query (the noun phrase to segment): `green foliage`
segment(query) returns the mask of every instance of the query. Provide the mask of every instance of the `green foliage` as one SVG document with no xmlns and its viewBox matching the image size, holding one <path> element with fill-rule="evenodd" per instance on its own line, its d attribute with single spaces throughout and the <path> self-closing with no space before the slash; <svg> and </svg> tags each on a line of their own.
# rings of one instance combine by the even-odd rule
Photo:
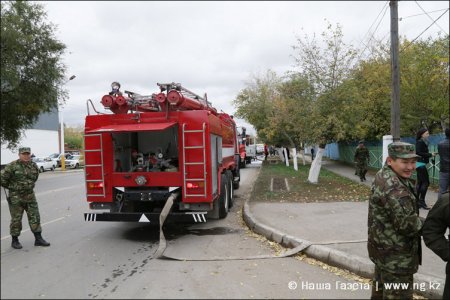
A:
<svg viewBox="0 0 450 300">
<path fill-rule="evenodd" d="M 412 44 L 408 40 L 403 40 L 400 46 L 400 76 L 400 136 L 414 136 L 419 127 L 428 127 L 431 133 L 441 132 L 443 128 L 448 127 L 449 106 L 448 75 L 448 38 L 439 38 L 434 41 L 430 38 L 423 41 L 417 41 Z M 355 136 L 368 139 L 378 139 L 390 132 L 391 80 L 390 60 L 389 46 L 380 44 L 376 50 L 378 55 L 360 63 L 354 71 L 350 80 L 355 87 L 357 97 L 354 103 L 353 114 L 361 117 L 354 124 Z"/>
<path fill-rule="evenodd" d="M 83 129 L 81 128 L 65 128 L 64 133 L 64 139 L 65 143 L 69 149 L 76 149 L 80 150 L 84 148 Z"/>
<path fill-rule="evenodd" d="M 412 44 L 405 40 L 401 46 L 404 50 L 400 52 L 401 100 L 401 111 L 403 118 L 401 124 L 401 132 L 405 135 L 414 135 L 420 127 L 428 127 L 431 133 L 441 132 L 444 124 L 448 126 L 449 110 L 449 48 L 448 37 L 443 37 L 436 40 L 429 39 L 416 42 Z"/>
<path fill-rule="evenodd" d="M 390 133 L 391 113 L 391 63 L 389 43 L 377 43 L 372 49 L 372 56 L 365 60 L 357 61 L 353 46 L 344 44 L 342 29 L 338 24 L 334 29 L 329 23 L 320 40 L 306 36 L 297 39 L 297 45 L 292 47 L 296 52 L 295 58 L 299 71 L 283 78 L 278 77 L 275 73 L 269 70 L 264 77 L 253 77 L 245 89 L 241 91 L 234 102 L 238 116 L 245 119 L 254 126 L 259 137 L 266 143 L 283 145 L 324 144 L 335 141 L 377 140 Z M 447 36 L 413 42 L 403 39 L 400 44 L 400 136 L 412 136 L 421 127 L 427 127 L 431 133 L 442 132 L 449 124 L 449 41 Z"/>
<path fill-rule="evenodd" d="M 8 143 L 8 147 L 15 148 L 23 130 L 31 127 L 41 113 L 48 112 L 57 107 L 58 100 L 64 101 L 66 94 L 61 88 L 64 78 L 65 67 L 60 60 L 66 46 L 54 38 L 53 34 L 54 26 L 50 23 L 46 23 L 46 15 L 41 4 L 21 1 L 2 2 L 1 9 L 1 120 L 0 136 L 1 143 Z"/>
</svg>

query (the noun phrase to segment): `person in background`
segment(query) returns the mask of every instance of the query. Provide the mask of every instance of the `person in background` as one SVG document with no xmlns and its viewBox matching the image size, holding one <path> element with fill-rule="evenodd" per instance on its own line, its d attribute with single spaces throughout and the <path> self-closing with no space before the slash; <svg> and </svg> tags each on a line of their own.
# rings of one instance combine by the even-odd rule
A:
<svg viewBox="0 0 450 300">
<path fill-rule="evenodd" d="M 264 144 L 264 151 L 265 159 L 263 160 L 267 161 L 268 153 L 269 155 L 268 148 L 267 144 Z"/>
<path fill-rule="evenodd" d="M 40 216 L 37 201 L 33 190 L 39 175 L 39 170 L 36 164 L 31 159 L 31 149 L 28 147 L 19 147 L 19 159 L 8 164 L 1 172 L 1 186 L 10 191 L 7 197 L 8 204 L 11 216 L 10 229 L 10 234 L 12 238 L 11 246 L 16 249 L 21 249 L 22 246 L 18 239 L 22 230 L 22 219 L 24 211 L 26 211 L 30 228 L 35 237 L 35 246 L 50 246 L 50 244 L 42 238 L 41 234 L 42 230 L 40 222 Z"/>
<path fill-rule="evenodd" d="M 417 174 L 416 190 L 418 197 L 418 207 L 428 210 L 430 209 L 427 205 L 425 201 L 427 191 L 430 183 L 429 178 L 428 170 L 426 165 L 429 163 L 429 159 L 437 154 L 435 153 L 429 153 L 428 144 L 429 132 L 426 128 L 422 128 L 417 131 L 416 137 L 416 153 L 419 157 L 416 170 Z"/>
<path fill-rule="evenodd" d="M 372 184 L 372 193 L 369 199 L 368 222 L 368 238 L 367 247 L 369 256 L 375 267 L 372 290 L 372 299 L 412 299 L 413 291 L 413 275 L 417 272 L 419 264 L 421 264 L 421 240 L 420 236 L 422 225 L 418 212 L 413 182 L 409 180 L 415 169 L 417 158 L 414 145 L 401 142 L 395 142 L 388 145 L 388 156 L 382 169 L 378 171 Z M 397 288 L 389 288 L 389 286 L 397 286 Z"/>
<path fill-rule="evenodd" d="M 358 145 L 355 151 L 354 160 L 356 167 L 356 176 L 357 174 L 360 178 L 361 183 L 362 182 L 366 180 L 365 175 L 366 175 L 369 162 L 370 156 L 369 150 L 365 147 L 364 143 L 365 142 L 361 140 Z"/>
<path fill-rule="evenodd" d="M 430 211 L 429 211 L 424 223 L 422 230 L 423 239 L 427 247 L 431 249 L 436 254 L 446 263 L 446 276 L 443 297 L 443 299 L 450 299 L 450 281 L 449 283 L 450 267 L 449 261 L 450 251 L 449 238 L 445 238 L 445 234 L 450 227 L 450 218 L 449 195 L 449 191 L 440 194 L 436 203 Z"/>
<path fill-rule="evenodd" d="M 310 149 L 311 153 L 311 160 L 313 161 L 315 157 L 315 152 L 314 147 L 311 147 L 311 151 Z"/>
<path fill-rule="evenodd" d="M 450 182 L 449 173 L 450 163 L 449 154 L 450 150 L 449 149 L 450 145 L 449 140 L 450 132 L 450 128 L 445 128 L 445 139 L 438 143 L 438 152 L 440 159 L 439 185 L 439 193 L 440 195 L 449 189 L 449 180 Z"/>
</svg>

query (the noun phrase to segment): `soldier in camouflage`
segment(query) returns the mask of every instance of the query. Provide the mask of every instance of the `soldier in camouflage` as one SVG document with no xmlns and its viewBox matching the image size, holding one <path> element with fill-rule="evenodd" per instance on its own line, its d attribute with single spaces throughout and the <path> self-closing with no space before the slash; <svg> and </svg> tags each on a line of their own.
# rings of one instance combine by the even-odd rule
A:
<svg viewBox="0 0 450 300">
<path fill-rule="evenodd" d="M 360 177 L 360 181 L 362 182 L 366 180 L 365 175 L 366 175 L 369 162 L 370 158 L 369 150 L 365 147 L 364 142 L 364 141 L 360 140 L 358 146 L 355 151 L 354 160 L 356 166 L 356 170 L 355 175 L 357 175 Z"/>
<path fill-rule="evenodd" d="M 1 172 L 1 186 L 9 190 L 9 194 L 7 199 L 11 216 L 10 229 L 10 233 L 12 237 L 12 242 L 11 246 L 16 249 L 21 249 L 22 246 L 18 239 L 22 229 L 22 219 L 24 211 L 26 211 L 30 228 L 35 236 L 35 246 L 50 246 L 50 244 L 42 238 L 41 233 L 40 216 L 38 208 L 38 204 L 33 190 L 39 175 L 39 171 L 37 165 L 31 161 L 31 149 L 28 147 L 21 147 L 19 150 L 19 159 L 12 162 L 5 167 Z"/>
<path fill-rule="evenodd" d="M 375 270 L 372 289 L 372 299 L 412 299 L 413 289 L 413 274 L 417 272 L 418 266 L 421 262 L 421 242 L 420 238 L 422 222 L 418 215 L 417 203 L 414 186 L 410 179 L 414 171 L 417 158 L 414 145 L 401 142 L 393 142 L 388 147 L 388 156 L 384 166 L 376 175 L 372 187 L 372 194 L 369 200 L 368 223 L 368 249 L 369 257 L 375 265 Z"/>
</svg>

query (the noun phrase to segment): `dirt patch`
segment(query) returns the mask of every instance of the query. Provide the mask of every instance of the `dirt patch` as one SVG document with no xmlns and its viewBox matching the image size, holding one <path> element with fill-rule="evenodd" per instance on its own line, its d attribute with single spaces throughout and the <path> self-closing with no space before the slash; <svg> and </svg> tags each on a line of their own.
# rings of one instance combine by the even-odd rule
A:
<svg viewBox="0 0 450 300">
<path fill-rule="evenodd" d="M 275 202 L 325 202 L 348 201 L 364 201 L 368 200 L 370 193 L 370 188 L 322 168 L 320 172 L 319 179 L 317 184 L 313 184 L 307 181 L 310 167 L 310 164 L 298 166 L 298 172 L 291 167 L 287 167 L 283 164 L 273 164 L 264 162 L 260 173 L 254 187 L 251 197 L 252 201 Z M 286 186 L 285 179 L 289 182 L 289 191 Z"/>
<path fill-rule="evenodd" d="M 280 178 L 276 177 L 278 178 L 273 178 L 271 179 L 272 187 L 272 191 L 276 191 L 274 192 L 281 191 L 286 191 L 287 189 L 284 178 Z"/>
</svg>

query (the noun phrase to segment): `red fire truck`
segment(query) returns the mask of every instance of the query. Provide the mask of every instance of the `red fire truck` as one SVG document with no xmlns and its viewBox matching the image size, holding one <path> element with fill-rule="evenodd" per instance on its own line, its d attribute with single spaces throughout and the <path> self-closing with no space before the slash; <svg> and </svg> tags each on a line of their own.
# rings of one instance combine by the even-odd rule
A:
<svg viewBox="0 0 450 300">
<path fill-rule="evenodd" d="M 240 160 L 240 168 L 245 168 L 247 164 L 249 164 L 254 160 L 256 160 L 257 156 L 255 141 L 255 138 L 250 136 L 249 134 L 246 134 L 246 128 L 242 126 L 238 126 L 240 127 L 237 127 L 238 131 L 238 140 Z"/>
<path fill-rule="evenodd" d="M 207 218 L 216 219 L 226 217 L 229 209 L 233 204 L 233 190 L 239 187 L 240 176 L 236 124 L 232 117 L 225 113 L 219 113 L 207 99 L 206 94 L 202 97 L 190 91 L 177 83 L 157 83 L 160 91 L 146 96 L 127 91 L 121 92 L 119 83 L 113 82 L 111 91 L 100 99 L 106 112 L 98 112 L 89 98 L 87 105 L 88 114 L 85 121 L 84 142 L 86 195 L 90 210 L 108 210 L 85 213 L 85 221 L 122 221 L 159 223 L 159 216 L 168 198 L 175 199 L 165 222 L 206 222 Z M 90 113 L 90 106 L 96 113 Z"/>
</svg>

